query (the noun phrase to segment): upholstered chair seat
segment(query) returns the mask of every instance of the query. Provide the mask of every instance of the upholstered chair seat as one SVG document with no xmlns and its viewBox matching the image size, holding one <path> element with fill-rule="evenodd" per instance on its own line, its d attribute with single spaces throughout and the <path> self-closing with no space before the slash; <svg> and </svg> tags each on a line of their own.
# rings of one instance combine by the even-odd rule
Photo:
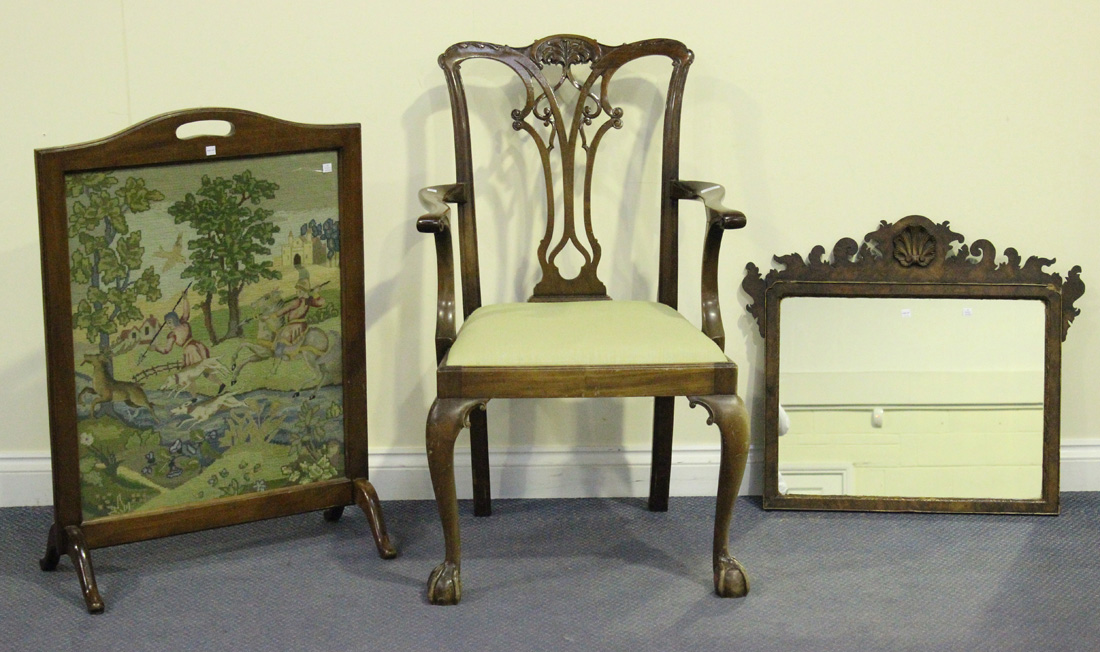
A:
<svg viewBox="0 0 1100 652">
<path fill-rule="evenodd" d="M 642 301 L 580 301 L 574 302 L 510 303 L 485 305 L 475 310 L 463 325 L 445 363 L 451 366 L 537 366 L 703 364 L 725 363 L 729 361 L 717 344 L 675 310 L 661 303 Z"/>
</svg>

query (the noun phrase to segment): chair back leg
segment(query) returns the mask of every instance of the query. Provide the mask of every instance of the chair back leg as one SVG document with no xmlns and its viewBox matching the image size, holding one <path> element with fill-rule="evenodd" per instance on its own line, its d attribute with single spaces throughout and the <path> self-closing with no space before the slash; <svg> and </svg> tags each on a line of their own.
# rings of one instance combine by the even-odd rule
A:
<svg viewBox="0 0 1100 652">
<path fill-rule="evenodd" d="M 649 511 L 660 512 L 668 510 L 672 449 L 673 445 L 674 397 L 656 397 L 654 407 L 651 476 L 648 505 Z"/>
<path fill-rule="evenodd" d="M 470 425 L 473 495 L 475 516 L 491 516 L 491 499 L 487 429 L 487 410 L 476 410 L 470 414 Z"/>
</svg>

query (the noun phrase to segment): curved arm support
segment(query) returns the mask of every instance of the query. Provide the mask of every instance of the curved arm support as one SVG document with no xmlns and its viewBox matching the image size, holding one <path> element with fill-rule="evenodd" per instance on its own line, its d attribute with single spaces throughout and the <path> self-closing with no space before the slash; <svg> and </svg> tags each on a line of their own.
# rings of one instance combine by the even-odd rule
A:
<svg viewBox="0 0 1100 652">
<path fill-rule="evenodd" d="M 436 247 L 438 280 L 437 291 L 437 310 L 436 343 L 437 365 L 442 360 L 456 338 L 455 315 L 455 291 L 453 250 L 449 217 L 451 208 L 446 203 L 465 203 L 466 189 L 465 184 L 450 184 L 423 188 L 419 193 L 419 199 L 428 212 L 417 220 L 417 231 L 434 234 Z"/>
<path fill-rule="evenodd" d="M 721 185 L 707 182 L 693 181 L 674 181 L 672 185 L 672 194 L 674 199 L 683 200 L 697 200 L 703 202 L 706 213 L 708 225 L 704 243 L 701 285 L 702 331 L 724 350 L 724 333 L 718 295 L 718 261 L 723 231 L 745 227 L 746 216 L 739 211 L 725 207 L 721 203 L 725 190 Z"/>
</svg>

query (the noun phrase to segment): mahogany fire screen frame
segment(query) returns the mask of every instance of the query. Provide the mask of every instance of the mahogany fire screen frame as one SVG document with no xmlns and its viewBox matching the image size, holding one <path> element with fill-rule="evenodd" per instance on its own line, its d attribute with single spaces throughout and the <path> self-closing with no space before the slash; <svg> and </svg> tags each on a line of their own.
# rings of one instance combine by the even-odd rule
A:
<svg viewBox="0 0 1100 652">
<path fill-rule="evenodd" d="M 53 571 L 64 552 L 72 558 L 89 612 L 103 611 L 89 556 L 90 549 L 315 510 L 336 521 L 346 505 L 358 504 L 367 515 L 381 557 L 396 555 L 387 535 L 377 495 L 368 479 L 360 125 L 304 125 L 234 109 L 194 109 L 161 115 L 95 142 L 36 151 L 44 297 L 54 501 L 54 518 L 41 568 Z M 179 136 L 186 128 L 229 127 L 224 135 Z"/>
</svg>

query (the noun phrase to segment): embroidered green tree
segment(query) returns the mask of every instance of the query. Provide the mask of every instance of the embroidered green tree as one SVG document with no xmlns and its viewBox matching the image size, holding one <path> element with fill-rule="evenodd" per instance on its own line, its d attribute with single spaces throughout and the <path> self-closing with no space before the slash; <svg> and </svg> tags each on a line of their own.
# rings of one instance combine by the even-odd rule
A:
<svg viewBox="0 0 1100 652">
<path fill-rule="evenodd" d="M 68 236 L 76 241 L 70 245 L 71 278 L 75 284 L 86 287 L 74 311 L 74 327 L 85 332 L 89 342 L 97 344 L 101 353 L 110 350 L 110 336 L 119 330 L 119 326 L 142 319 L 143 315 L 136 303 L 140 297 L 153 302 L 161 297 L 160 278 L 152 265 L 141 271 L 144 250 L 141 230 L 130 230 L 127 216 L 150 210 L 152 203 L 166 198 L 160 191 L 147 189 L 144 179 L 131 177 L 119 188 L 119 179 L 108 173 L 73 174 L 65 178 L 68 198 L 76 198 L 68 213 Z"/>
<path fill-rule="evenodd" d="M 177 224 L 188 223 L 196 232 L 196 237 L 188 241 L 190 261 L 180 277 L 193 279 L 193 288 L 204 297 L 201 306 L 211 342 L 215 344 L 243 334 L 240 316 L 240 295 L 243 288 L 262 279 L 278 279 L 282 276 L 273 266 L 272 261 L 259 258 L 269 255 L 279 227 L 270 221 L 273 211 L 258 206 L 265 199 L 273 199 L 279 187 L 276 183 L 255 178 L 249 170 L 228 179 L 203 175 L 199 189 L 167 208 Z M 213 299 L 215 295 L 229 313 L 224 335 L 219 336 L 215 331 L 213 316 Z"/>
</svg>

